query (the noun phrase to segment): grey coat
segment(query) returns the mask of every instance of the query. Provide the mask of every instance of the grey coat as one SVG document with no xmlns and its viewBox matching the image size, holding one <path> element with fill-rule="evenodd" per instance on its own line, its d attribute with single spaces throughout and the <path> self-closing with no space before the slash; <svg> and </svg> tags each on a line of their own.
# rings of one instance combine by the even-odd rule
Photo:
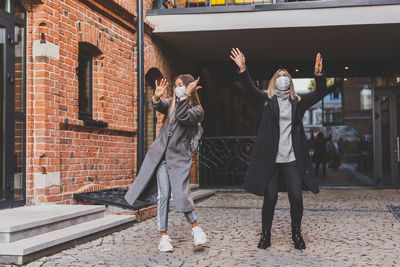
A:
<svg viewBox="0 0 400 267">
<path fill-rule="evenodd" d="M 140 170 L 125 196 L 126 201 L 131 205 L 138 199 L 147 201 L 156 202 L 157 196 L 157 184 L 155 176 L 156 170 L 165 153 L 165 158 L 171 185 L 171 189 L 175 207 L 177 212 L 188 212 L 194 210 L 194 204 L 190 192 L 190 172 L 192 161 L 190 147 L 190 138 L 191 128 L 201 120 L 202 114 L 202 110 L 196 106 L 191 108 L 189 106 L 189 98 L 180 101 L 176 101 L 175 109 L 168 123 L 163 127 L 155 140 L 150 147 L 147 153 Z M 170 101 L 169 99 L 161 99 L 157 104 L 153 103 L 153 107 L 160 113 L 167 114 Z"/>
</svg>

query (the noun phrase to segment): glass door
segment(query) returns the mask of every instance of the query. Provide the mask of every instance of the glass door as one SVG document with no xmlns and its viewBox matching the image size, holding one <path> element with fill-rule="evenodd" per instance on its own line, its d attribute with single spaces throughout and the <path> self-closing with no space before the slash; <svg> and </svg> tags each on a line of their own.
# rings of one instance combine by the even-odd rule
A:
<svg viewBox="0 0 400 267">
<path fill-rule="evenodd" d="M 21 206 L 25 204 L 26 194 L 26 184 L 25 180 L 26 174 L 25 166 L 26 148 L 26 54 L 26 33 L 25 8 L 17 1 L 3 0 L 0 5 L 0 209 Z"/>
<path fill-rule="evenodd" d="M 0 169 L 1 173 L 0 188 L 0 207 L 8 207 L 12 199 L 13 182 L 9 170 L 6 169 L 10 153 L 10 145 L 7 141 L 7 135 L 9 135 L 8 129 L 9 121 L 9 115 L 8 111 L 10 106 L 7 102 L 11 88 L 12 75 L 10 71 L 12 68 L 11 55 L 11 46 L 9 40 L 12 28 L 10 22 L 0 17 L 0 80 L 1 84 L 0 97 Z"/>
<path fill-rule="evenodd" d="M 380 187 L 396 188 L 400 187 L 399 167 L 400 159 L 400 122 L 398 121 L 400 118 L 400 88 L 392 87 L 390 88 L 387 87 L 383 88 L 375 88 L 374 107 L 374 170 L 375 170 L 374 174 L 376 185 Z"/>
</svg>

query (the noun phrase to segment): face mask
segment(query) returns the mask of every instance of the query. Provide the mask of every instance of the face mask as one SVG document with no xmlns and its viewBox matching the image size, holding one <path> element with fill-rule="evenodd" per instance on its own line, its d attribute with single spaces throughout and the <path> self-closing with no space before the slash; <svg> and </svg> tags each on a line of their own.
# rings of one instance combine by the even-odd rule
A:
<svg viewBox="0 0 400 267">
<path fill-rule="evenodd" d="M 275 83 L 276 85 L 277 90 L 281 91 L 285 91 L 289 90 L 290 84 L 290 78 L 289 78 L 285 76 L 281 76 L 277 78 Z"/>
<path fill-rule="evenodd" d="M 175 93 L 178 98 L 182 97 L 186 89 L 186 87 L 184 86 L 178 86 L 180 87 L 175 87 Z"/>
</svg>

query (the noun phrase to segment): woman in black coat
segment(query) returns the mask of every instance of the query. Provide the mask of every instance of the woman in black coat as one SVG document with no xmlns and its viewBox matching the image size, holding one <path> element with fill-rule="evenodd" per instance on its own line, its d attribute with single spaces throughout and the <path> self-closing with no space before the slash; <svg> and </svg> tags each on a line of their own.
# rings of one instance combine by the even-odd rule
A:
<svg viewBox="0 0 400 267">
<path fill-rule="evenodd" d="M 264 197 L 262 212 L 262 232 L 258 248 L 266 249 L 270 244 L 272 222 L 279 189 L 278 185 L 284 184 L 289 195 L 292 233 L 295 249 L 305 249 L 305 243 L 301 234 L 301 223 L 303 212 L 302 188 L 310 190 L 315 194 L 319 192 L 317 179 L 312 170 L 312 162 L 308 152 L 308 146 L 302 122 L 302 118 L 305 112 L 330 92 L 326 86 L 326 79 L 322 72 L 322 56 L 317 53 L 314 73 L 316 81 L 316 90 L 301 96 L 296 94 L 290 74 L 284 69 L 278 69 L 271 79 L 267 91 L 261 90 L 255 86 L 246 67 L 244 56 L 238 48 L 232 49 L 230 57 L 239 68 L 239 77 L 244 87 L 257 106 L 262 107 L 262 114 L 258 129 L 257 137 L 245 179 L 244 187 L 248 192 Z"/>
</svg>

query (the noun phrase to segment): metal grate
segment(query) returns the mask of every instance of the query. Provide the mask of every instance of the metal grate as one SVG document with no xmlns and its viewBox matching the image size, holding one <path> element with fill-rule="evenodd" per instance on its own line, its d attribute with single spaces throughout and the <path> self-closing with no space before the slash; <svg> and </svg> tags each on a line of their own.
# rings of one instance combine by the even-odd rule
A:
<svg viewBox="0 0 400 267">
<path fill-rule="evenodd" d="M 101 190 L 97 191 L 74 194 L 73 198 L 78 200 L 87 201 L 91 201 L 100 204 L 114 206 L 132 210 L 138 210 L 156 204 L 151 202 L 146 201 L 136 200 L 133 205 L 129 205 L 124 198 L 124 196 L 128 189 L 117 188 L 113 188 L 115 189 Z"/>
<path fill-rule="evenodd" d="M 250 154 L 255 143 L 256 137 L 254 136 L 239 136 L 237 137 L 206 137 L 202 138 L 199 149 L 199 185 L 203 188 L 214 188 L 223 189 L 238 190 L 242 187 L 250 158 Z"/>
</svg>

